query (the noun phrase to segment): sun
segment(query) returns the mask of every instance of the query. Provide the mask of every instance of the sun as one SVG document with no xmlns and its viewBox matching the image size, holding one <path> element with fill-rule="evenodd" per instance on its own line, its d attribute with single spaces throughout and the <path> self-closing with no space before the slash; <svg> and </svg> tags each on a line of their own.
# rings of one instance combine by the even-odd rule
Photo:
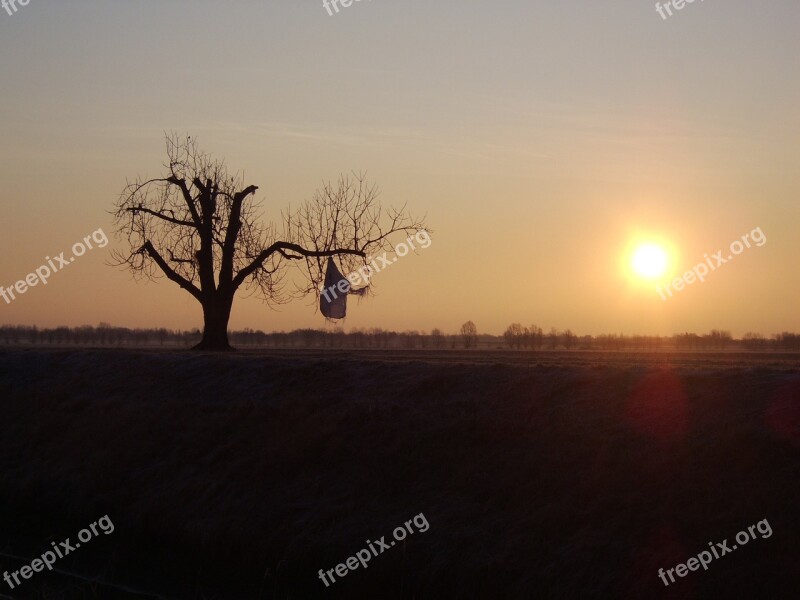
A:
<svg viewBox="0 0 800 600">
<path fill-rule="evenodd" d="M 666 250 L 662 247 L 656 244 L 649 243 L 638 245 L 633 254 L 631 261 L 631 266 L 636 274 L 640 277 L 646 279 L 655 279 L 661 277 L 665 274 L 668 264 L 668 258 Z"/>
</svg>

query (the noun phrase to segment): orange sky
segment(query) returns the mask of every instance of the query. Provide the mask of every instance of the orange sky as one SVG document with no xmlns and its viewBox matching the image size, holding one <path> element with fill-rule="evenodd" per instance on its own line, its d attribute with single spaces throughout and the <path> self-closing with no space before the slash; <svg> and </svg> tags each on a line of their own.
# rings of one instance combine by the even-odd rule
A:
<svg viewBox="0 0 800 600">
<path fill-rule="evenodd" d="M 743 0 L 693 5 L 664 22 L 647 2 L 537 4 L 411 1 L 358 3 L 331 17 L 320 3 L 140 3 L 37 0 L 11 16 L 0 11 L 0 78 L 4 103 L 0 119 L 0 202 L 0 284 L 7 288 L 96 229 L 112 234 L 110 211 L 127 178 L 159 175 L 164 158 L 163 131 L 187 132 L 258 187 L 267 219 L 310 197 L 321 182 L 352 170 L 367 171 L 388 205 L 407 202 L 416 214 L 427 214 L 433 243 L 375 276 L 378 296 L 352 303 L 345 326 L 454 331 L 469 318 L 481 332 L 500 333 L 513 321 L 595 334 L 603 332 L 661 334 L 726 328 L 734 333 L 800 331 L 798 265 L 800 97 L 799 4 L 787 1 L 758 5 Z M 134 283 L 126 273 L 104 265 L 114 240 L 106 248 L 93 250 L 9 304 L 0 300 L 0 323 L 48 326 L 110 323 L 128 326 L 190 328 L 202 325 L 200 305 L 171 282 Z M 768 240 L 664 302 L 650 284 L 632 278 L 626 264 L 633 239 L 663 239 L 674 247 L 674 277 L 759 226 Z M 236 302 L 230 327 L 269 330 L 324 326 L 309 297 L 274 311 L 250 297 Z M 212 33 L 199 42 L 197 31 Z"/>
</svg>

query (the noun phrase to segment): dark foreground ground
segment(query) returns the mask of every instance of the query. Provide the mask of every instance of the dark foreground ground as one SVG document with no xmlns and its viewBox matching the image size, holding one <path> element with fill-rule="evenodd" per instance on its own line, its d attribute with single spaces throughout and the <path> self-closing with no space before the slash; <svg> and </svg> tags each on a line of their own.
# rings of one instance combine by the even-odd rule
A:
<svg viewBox="0 0 800 600">
<path fill-rule="evenodd" d="M 442 354 L 281 352 L 214 355 L 126 350 L 0 350 L 0 571 L 14 571 L 106 514 L 115 526 L 56 563 L 57 573 L 36 573 L 13 590 L 0 580 L 0 598 L 168 598 L 242 600 L 277 598 L 795 598 L 800 585 L 800 360 L 790 355 L 686 355 L 467 353 Z M 326 588 L 318 576 L 382 537 L 422 513 L 428 525 Z M 736 534 L 765 519 L 773 535 L 754 539 L 665 587 L 658 575 L 724 540 L 733 549 Z"/>
</svg>

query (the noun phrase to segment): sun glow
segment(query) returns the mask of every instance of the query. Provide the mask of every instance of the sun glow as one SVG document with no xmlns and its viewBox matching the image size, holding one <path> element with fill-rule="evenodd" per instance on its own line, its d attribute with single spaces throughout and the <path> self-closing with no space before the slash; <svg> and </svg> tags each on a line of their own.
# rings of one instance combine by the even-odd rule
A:
<svg viewBox="0 0 800 600">
<path fill-rule="evenodd" d="M 647 243 L 637 246 L 633 254 L 631 261 L 631 266 L 634 272 L 640 277 L 646 279 L 655 279 L 663 276 L 667 270 L 668 262 L 668 255 L 665 249 L 659 245 Z"/>
</svg>

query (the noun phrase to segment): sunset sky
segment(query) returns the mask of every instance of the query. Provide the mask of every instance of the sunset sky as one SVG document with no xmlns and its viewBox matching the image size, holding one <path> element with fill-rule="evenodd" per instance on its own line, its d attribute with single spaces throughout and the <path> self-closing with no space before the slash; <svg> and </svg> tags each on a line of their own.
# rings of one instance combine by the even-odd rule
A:
<svg viewBox="0 0 800 600">
<path fill-rule="evenodd" d="M 501 333 L 511 321 L 588 333 L 663 334 L 726 328 L 736 335 L 800 330 L 800 36 L 800 4 L 795 0 L 709 0 L 688 5 L 664 21 L 648 0 L 525 2 L 362 0 L 330 17 L 321 0 L 231 1 L 32 0 L 12 15 L 0 8 L 0 80 L 2 87 L 0 166 L 0 285 L 8 287 L 100 227 L 111 237 L 113 204 L 129 178 L 162 174 L 165 130 L 188 134 L 256 186 L 268 220 L 308 198 L 323 181 L 362 170 L 380 187 L 382 201 L 424 215 L 433 234 L 431 247 L 405 257 L 375 277 L 377 296 L 351 303 L 345 327 L 455 331 L 470 318 L 482 333 Z M 123 247 L 114 239 L 105 249 L 93 250 L 9 304 L 0 299 L 0 324 L 77 325 L 104 322 L 131 327 L 201 328 L 201 306 L 171 282 L 135 283 L 127 272 L 106 265 L 111 247 Z M 634 276 L 628 261 L 635 241 L 659 241 L 671 248 L 669 281 L 742 236 L 759 227 L 767 239 L 664 302 L 652 282 Z M 235 302 L 230 327 L 272 330 L 325 326 L 310 297 L 275 310 L 251 296 Z"/>
</svg>

